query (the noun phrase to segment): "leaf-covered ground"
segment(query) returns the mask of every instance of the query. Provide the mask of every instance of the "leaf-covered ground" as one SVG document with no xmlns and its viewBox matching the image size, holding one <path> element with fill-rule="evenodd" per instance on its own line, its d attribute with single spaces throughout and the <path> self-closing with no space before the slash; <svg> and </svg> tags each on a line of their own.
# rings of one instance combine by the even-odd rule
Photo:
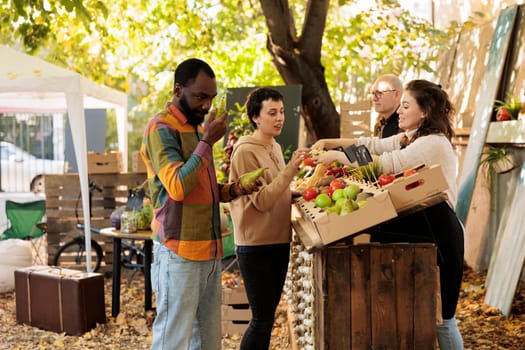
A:
<svg viewBox="0 0 525 350">
<path fill-rule="evenodd" d="M 128 287 L 125 274 L 122 285 L 121 314 L 116 318 L 111 317 L 111 279 L 106 279 L 105 287 L 107 323 L 99 325 L 94 329 L 81 336 L 70 336 L 42 330 L 24 325 L 16 324 L 14 292 L 0 293 L 0 349 L 10 350 L 91 349 L 148 349 L 151 342 L 151 327 L 154 316 L 154 311 L 145 312 L 143 308 L 143 283 L 142 276 L 135 276 Z M 483 350 L 506 349 L 520 350 L 525 349 L 525 284 L 521 282 L 512 305 L 512 314 L 508 317 L 503 317 L 498 310 L 483 303 L 485 274 L 466 270 L 461 298 L 457 316 L 465 343 L 465 349 Z M 273 332 L 271 350 L 291 350 L 286 313 L 286 304 L 282 303 L 279 309 L 275 326 Z M 240 336 L 223 336 L 223 349 L 228 350 L 239 349 Z"/>
</svg>

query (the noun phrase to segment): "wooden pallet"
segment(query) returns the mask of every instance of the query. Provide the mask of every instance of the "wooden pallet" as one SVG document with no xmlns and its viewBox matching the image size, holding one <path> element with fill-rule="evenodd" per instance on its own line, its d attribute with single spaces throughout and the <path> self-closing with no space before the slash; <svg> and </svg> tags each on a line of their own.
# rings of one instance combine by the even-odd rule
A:
<svg viewBox="0 0 525 350">
<path fill-rule="evenodd" d="M 46 175 L 45 180 L 46 204 L 46 217 L 48 228 L 47 242 L 48 264 L 52 265 L 54 256 L 61 244 L 82 233 L 76 227 L 77 220 L 75 210 L 80 194 L 80 184 L 78 174 L 66 174 L 62 175 Z M 103 188 L 102 192 L 94 191 L 92 199 L 92 209 L 91 227 L 102 228 L 111 226 L 109 218 L 115 208 L 126 204 L 128 195 L 128 189 L 135 187 L 143 183 L 146 178 L 146 173 L 121 173 L 117 174 L 90 174 L 89 179 Z M 102 247 L 105 255 L 103 266 L 105 270 L 111 270 L 112 252 L 111 239 L 98 235 L 91 235 Z M 78 205 L 78 215 L 83 223 L 82 201 Z"/>
</svg>

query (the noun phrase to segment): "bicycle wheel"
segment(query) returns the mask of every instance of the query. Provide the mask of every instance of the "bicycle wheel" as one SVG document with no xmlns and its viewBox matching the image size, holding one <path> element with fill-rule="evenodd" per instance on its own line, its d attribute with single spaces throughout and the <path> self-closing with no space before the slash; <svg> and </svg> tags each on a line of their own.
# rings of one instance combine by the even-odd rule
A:
<svg viewBox="0 0 525 350">
<path fill-rule="evenodd" d="M 122 266 L 126 268 L 135 270 L 139 269 L 143 270 L 144 267 L 143 256 L 144 255 L 142 247 L 136 245 L 134 240 L 131 240 L 130 242 L 122 240 L 122 247 L 121 260 Z"/>
<path fill-rule="evenodd" d="M 60 247 L 54 258 L 53 264 L 60 267 L 86 271 L 86 266 L 85 241 L 83 237 L 78 237 L 73 240 Z M 95 240 L 91 240 L 91 271 L 96 272 L 100 267 L 103 257 L 103 252 L 101 247 Z"/>
</svg>

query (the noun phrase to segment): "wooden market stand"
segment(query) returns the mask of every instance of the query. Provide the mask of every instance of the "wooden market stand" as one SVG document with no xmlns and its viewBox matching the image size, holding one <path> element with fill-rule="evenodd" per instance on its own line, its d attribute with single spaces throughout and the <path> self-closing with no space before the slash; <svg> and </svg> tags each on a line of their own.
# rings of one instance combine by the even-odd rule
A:
<svg viewBox="0 0 525 350">
<path fill-rule="evenodd" d="M 361 231 L 329 245 L 323 246 L 311 224 L 301 214 L 300 210 L 294 210 L 292 223 L 294 230 L 291 259 L 291 274 L 287 287 L 291 290 L 293 335 L 299 348 L 309 348 L 318 350 L 335 349 L 361 349 L 384 348 L 413 349 L 436 349 L 436 325 L 441 319 L 437 257 L 437 249 L 433 243 L 407 243 L 385 244 L 374 243 L 354 244 L 354 239 L 372 229 Z M 447 196 L 441 193 L 404 210 L 398 217 L 407 215 L 442 202 Z"/>
</svg>

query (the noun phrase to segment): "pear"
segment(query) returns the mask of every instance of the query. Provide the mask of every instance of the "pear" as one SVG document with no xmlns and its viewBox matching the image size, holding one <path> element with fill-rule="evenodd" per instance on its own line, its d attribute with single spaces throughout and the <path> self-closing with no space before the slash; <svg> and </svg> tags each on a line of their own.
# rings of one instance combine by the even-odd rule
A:
<svg viewBox="0 0 525 350">
<path fill-rule="evenodd" d="M 226 100 L 225 96 L 222 96 L 219 101 L 216 108 L 216 116 L 219 117 L 220 117 L 222 113 L 226 110 Z"/>
<path fill-rule="evenodd" d="M 246 173 L 245 174 L 241 176 L 240 181 L 241 186 L 246 187 L 252 187 L 260 176 L 262 175 L 265 169 L 261 167 L 253 171 Z"/>
<path fill-rule="evenodd" d="M 341 207 L 337 205 L 333 205 L 333 206 L 327 208 L 326 211 L 325 211 L 327 215 L 334 214 L 339 214 L 340 212 Z"/>
<path fill-rule="evenodd" d="M 354 211 L 354 207 L 351 199 L 345 198 L 340 210 L 340 213 L 338 213 L 342 216 L 346 215 Z"/>
</svg>

